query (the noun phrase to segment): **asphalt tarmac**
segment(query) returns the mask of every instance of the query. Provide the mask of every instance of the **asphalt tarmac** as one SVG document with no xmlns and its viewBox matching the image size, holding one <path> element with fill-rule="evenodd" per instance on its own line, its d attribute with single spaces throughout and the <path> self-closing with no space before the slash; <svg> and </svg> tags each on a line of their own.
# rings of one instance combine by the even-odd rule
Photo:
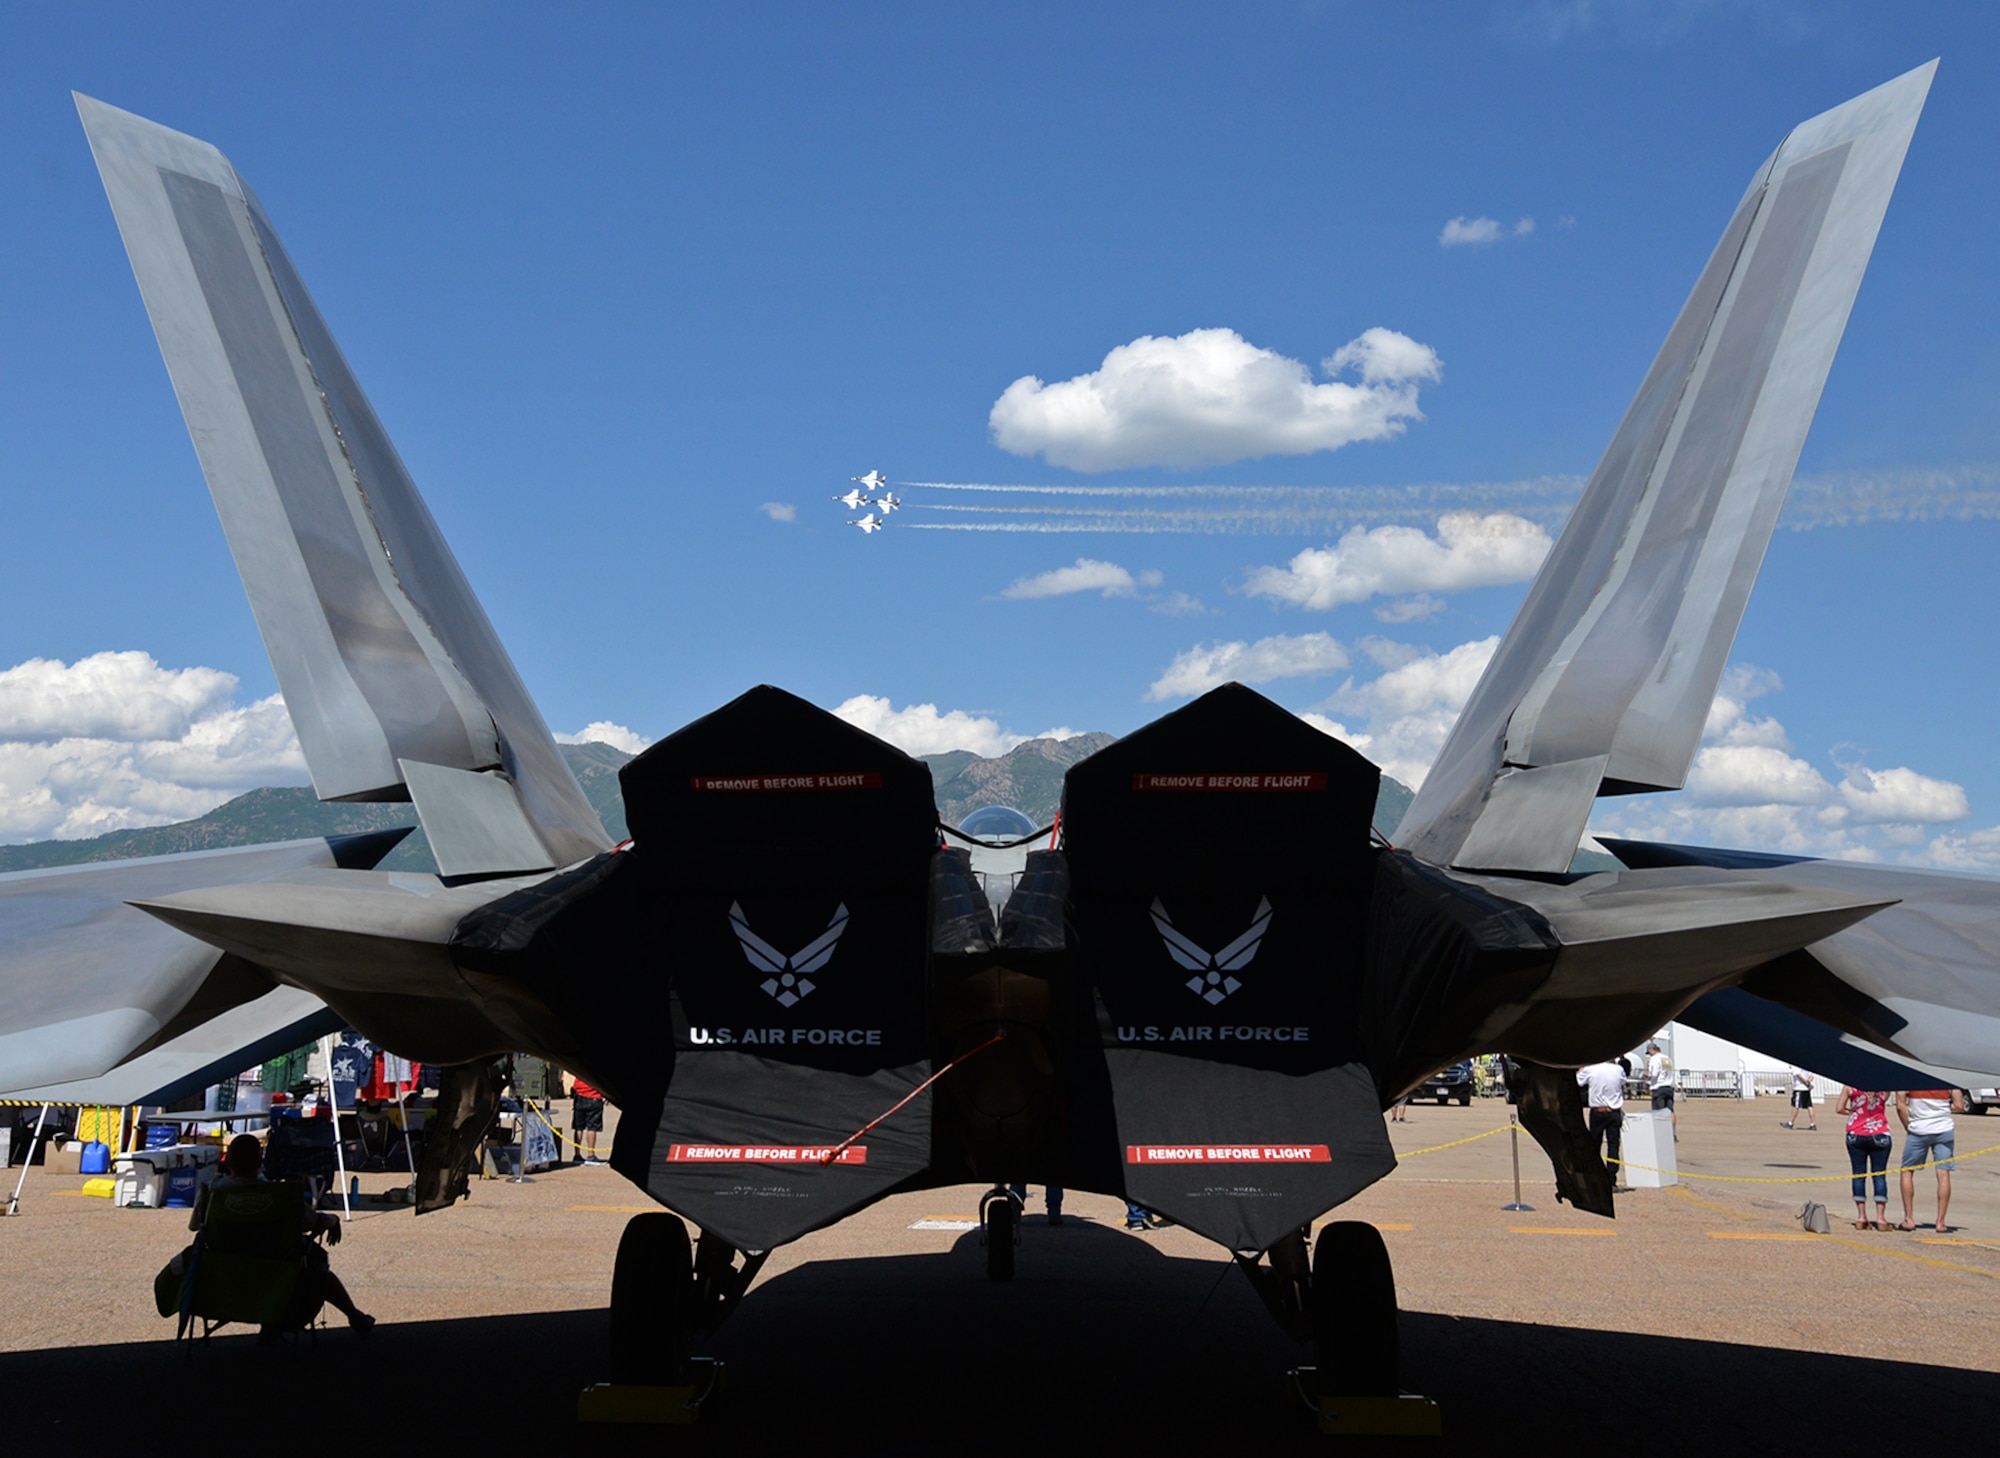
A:
<svg viewBox="0 0 2000 1458">
<path fill-rule="evenodd" d="M 471 1202 L 422 1219 L 382 1205 L 359 1208 L 333 1264 L 382 1326 L 364 1343 L 333 1314 L 315 1339 L 274 1351 L 226 1333 L 189 1357 L 151 1310 L 150 1277 L 187 1238 L 179 1212 L 125 1211 L 80 1194 L 81 1179 L 31 1172 L 19 1217 L 0 1223 L 0 1452 L 33 1453 L 226 1441 L 246 1411 L 256 1432 L 319 1445 L 553 1442 L 562 1453 L 763 1452 L 809 1445 L 816 1454 L 1033 1453 L 1088 1441 L 1153 1453 L 1322 1451 L 1327 1445 L 1283 1375 L 1311 1355 L 1282 1335 L 1221 1252 L 1180 1229 L 1128 1235 L 1119 1201 L 1072 1195 L 1062 1229 L 1047 1227 L 1039 1188 L 1032 1193 L 1013 1283 L 988 1283 L 977 1231 L 912 1227 L 970 1219 L 979 1192 L 971 1187 L 897 1197 L 777 1253 L 737 1315 L 706 1345 L 728 1364 L 728 1390 L 694 1430 L 578 1428 L 574 1394 L 605 1374 L 605 1298 L 621 1226 L 648 1202 L 607 1167 L 552 1170 L 525 1184 L 476 1180 Z M 1921 1446 L 1928 1455 L 1996 1452 L 2000 1414 L 2000 1151 L 1965 1161 L 1955 1179 L 1951 1234 L 1854 1232 L 1842 1138 L 1830 1114 L 1817 1134 L 1777 1127 L 1787 1111 L 1769 1100 L 1684 1105 L 1682 1171 L 1719 1177 L 1621 1196 L 1615 1222 L 1559 1207 L 1540 1151 L 1522 1141 L 1526 1213 L 1511 1213 L 1507 1133 L 1504 1105 L 1417 1109 L 1391 1130 L 1404 1163 L 1338 1214 L 1381 1225 L 1397 1266 L 1406 1386 L 1440 1402 L 1448 1442 L 1656 1446 L 1721 1452 Z M 2000 1143 L 2000 1118 L 1960 1120 L 1960 1154 Z M 1809 1196 L 1829 1205 L 1834 1233 L 1807 1237 L 1792 1216 Z M 1919 1179 L 1919 1217 L 1933 1215 L 1929 1175 Z M 1423 1446 L 1407 1441 L 1338 1444 L 1347 1450 Z"/>
</svg>

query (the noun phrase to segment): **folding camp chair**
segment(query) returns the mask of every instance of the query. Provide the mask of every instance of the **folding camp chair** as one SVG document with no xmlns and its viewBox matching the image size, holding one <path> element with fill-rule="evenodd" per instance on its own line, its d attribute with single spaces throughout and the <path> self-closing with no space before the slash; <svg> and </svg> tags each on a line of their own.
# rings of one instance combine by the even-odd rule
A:
<svg viewBox="0 0 2000 1458">
<path fill-rule="evenodd" d="M 206 1217 L 194 1243 L 155 1279 L 156 1304 L 162 1316 L 179 1316 L 177 1339 L 191 1337 L 198 1322 L 203 1340 L 229 1321 L 254 1324 L 267 1331 L 297 1331 L 309 1328 L 323 1303 L 322 1282 L 305 1249 L 301 1233 L 304 1213 L 302 1188 L 285 1182 L 210 1187 Z"/>
</svg>

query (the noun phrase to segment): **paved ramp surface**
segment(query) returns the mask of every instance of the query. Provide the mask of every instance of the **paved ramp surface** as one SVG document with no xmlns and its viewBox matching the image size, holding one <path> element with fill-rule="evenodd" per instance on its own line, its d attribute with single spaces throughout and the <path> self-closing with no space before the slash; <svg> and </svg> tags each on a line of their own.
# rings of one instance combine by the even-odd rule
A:
<svg viewBox="0 0 2000 1458">
<path fill-rule="evenodd" d="M 1964 1166 L 1951 1236 L 1854 1233 L 1799 1239 L 1797 1186 L 1722 1184 L 1620 1197 L 1620 1219 L 1607 1223 L 1555 1205 L 1543 1166 L 1524 1150 L 1532 1214 L 1509 1214 L 1505 1134 L 1412 1159 L 1345 1212 L 1380 1223 L 1398 1264 L 1408 1385 L 1440 1400 L 1450 1440 L 1531 1443 L 1664 1438 L 1678 1451 L 1862 1451 L 1911 1420 L 1927 1454 L 1991 1453 L 2000 1390 L 2000 1155 Z M 976 1233 L 915 1227 L 928 1215 L 969 1217 L 976 1190 L 903 1195 L 784 1251 L 710 1349 L 730 1364 L 730 1392 L 708 1428 L 673 1434 L 671 1452 L 1046 1453 L 1066 1439 L 1153 1453 L 1325 1452 L 1281 1374 L 1309 1356 L 1283 1337 L 1215 1249 L 1181 1231 L 1126 1235 L 1116 1201 L 1076 1196 L 1063 1229 L 1047 1228 L 1035 1190 L 1012 1285 L 987 1283 Z M 173 1393 L 186 1403 L 169 1447 L 246 1398 L 273 1421 L 332 1422 L 343 1443 L 510 1445 L 531 1436 L 573 1453 L 661 1452 L 659 1433 L 575 1428 L 574 1392 L 604 1373 L 604 1312 L 613 1250 L 637 1193 L 606 1168 L 554 1171 L 526 1185 L 476 1181 L 471 1204 L 424 1219 L 373 1207 L 353 1222 L 334 1263 L 384 1326 L 365 1344 L 333 1322 L 314 1345 L 274 1352 L 230 1335 L 185 1361 L 150 1308 L 150 1275 L 187 1237 L 174 1212 L 120 1211 L 76 1194 L 80 1179 L 32 1174 L 19 1218 L 0 1223 L 0 1447 L 15 1454 L 74 1451 L 102 1441 L 111 1420 L 95 1393 Z M 1683 1114 L 1684 1160 L 1753 1179 L 1791 1178 L 1845 1166 L 1838 1133 L 1786 1135 L 1774 1101 L 1693 1106 Z M 1414 1111 L 1395 1139 L 1407 1153 L 1505 1123 L 1497 1103 Z M 2000 1142 L 1997 1118 L 1962 1120 L 1961 1149 Z M 1840 1215 L 1845 1183 L 1813 1190 Z"/>
</svg>

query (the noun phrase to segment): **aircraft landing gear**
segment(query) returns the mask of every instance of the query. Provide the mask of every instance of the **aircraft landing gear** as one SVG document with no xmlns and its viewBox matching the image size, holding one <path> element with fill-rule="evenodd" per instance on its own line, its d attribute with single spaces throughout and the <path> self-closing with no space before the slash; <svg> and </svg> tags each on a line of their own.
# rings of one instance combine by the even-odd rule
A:
<svg viewBox="0 0 2000 1458">
<path fill-rule="evenodd" d="M 1379 1230 L 1367 1222 L 1339 1221 L 1323 1226 L 1313 1246 L 1310 1279 L 1303 1288 L 1303 1322 L 1315 1351 L 1317 1368 L 1302 1368 L 1293 1374 L 1302 1396 L 1315 1408 L 1321 1433 L 1435 1436 L 1441 1432 L 1438 1408 L 1426 1398 L 1401 1392 L 1398 1314 L 1391 1261 Z M 1274 1269 L 1282 1263 L 1276 1247 L 1271 1253 Z"/>
<path fill-rule="evenodd" d="M 1015 1250 L 1019 1240 L 1018 1229 L 1019 1208 L 1008 1187 L 1000 1186 L 990 1191 L 981 1200 L 980 1213 L 988 1279 L 998 1282 L 1012 1281 L 1015 1268 Z"/>
<path fill-rule="evenodd" d="M 697 1284 L 698 1264 L 684 1223 L 665 1211 L 636 1215 L 626 1226 L 616 1255 L 610 1306 L 610 1382 L 585 1389 L 578 1398 L 578 1421 L 686 1425 L 697 1420 L 702 1406 L 720 1387 L 723 1366 L 717 1361 L 690 1356 L 691 1341 L 705 1314 L 702 1303 L 709 1286 Z M 708 1236 L 701 1242 L 713 1282 L 716 1274 Z M 760 1260 L 755 1256 L 740 1275 L 744 1287 Z"/>
</svg>

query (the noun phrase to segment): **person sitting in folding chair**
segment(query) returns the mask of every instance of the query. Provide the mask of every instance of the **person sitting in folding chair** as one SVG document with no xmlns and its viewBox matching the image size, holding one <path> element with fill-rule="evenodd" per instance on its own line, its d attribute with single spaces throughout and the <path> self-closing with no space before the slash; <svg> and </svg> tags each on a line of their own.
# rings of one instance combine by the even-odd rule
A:
<svg viewBox="0 0 2000 1458">
<path fill-rule="evenodd" d="M 344 1231 L 337 1217 L 311 1208 L 298 1185 L 272 1184 L 260 1178 L 264 1151 L 256 1136 L 244 1134 L 232 1140 L 223 1164 L 226 1172 L 199 1190 L 189 1224 L 200 1235 L 193 1314 L 217 1321 L 256 1319 L 267 1335 L 308 1325 L 323 1302 L 335 1306 L 359 1336 L 368 1336 L 377 1319 L 360 1310 L 331 1266 L 319 1240 L 338 1245 Z M 294 1258 L 302 1264 L 288 1297 L 271 1306 L 275 1291 L 249 1303 L 255 1317 L 236 1313 L 248 1309 L 225 1298 L 214 1314 L 203 1310 L 203 1287 L 216 1283 L 199 1276 L 202 1265 L 227 1271 L 232 1258 L 286 1265 Z M 293 1226 L 293 1208 L 298 1235 L 271 1228 L 274 1216 Z"/>
</svg>

